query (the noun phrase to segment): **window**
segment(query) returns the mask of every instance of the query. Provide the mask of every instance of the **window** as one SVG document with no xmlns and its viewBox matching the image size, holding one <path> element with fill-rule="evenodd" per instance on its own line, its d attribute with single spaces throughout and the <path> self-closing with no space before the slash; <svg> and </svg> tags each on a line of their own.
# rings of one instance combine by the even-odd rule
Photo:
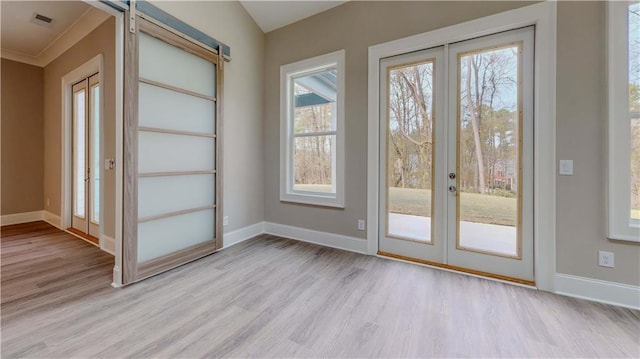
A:
<svg viewBox="0 0 640 359">
<path fill-rule="evenodd" d="M 344 50 L 281 66 L 281 177 L 280 200 L 285 201 L 344 208 Z"/>
<path fill-rule="evenodd" d="M 640 2 L 608 2 L 608 70 L 609 86 L 608 90 L 609 102 L 609 152 L 608 215 L 609 239 L 640 241 Z"/>
</svg>

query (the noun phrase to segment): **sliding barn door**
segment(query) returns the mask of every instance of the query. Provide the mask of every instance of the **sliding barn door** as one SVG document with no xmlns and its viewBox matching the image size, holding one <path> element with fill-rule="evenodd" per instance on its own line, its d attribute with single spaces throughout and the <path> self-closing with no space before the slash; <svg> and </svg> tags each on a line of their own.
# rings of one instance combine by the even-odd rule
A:
<svg viewBox="0 0 640 359">
<path fill-rule="evenodd" d="M 219 134 L 218 115 L 220 111 L 218 100 L 222 81 L 219 55 L 196 44 L 186 38 L 141 18 L 136 19 L 137 32 L 128 34 L 127 79 L 127 100 L 131 102 L 125 115 L 125 175 L 124 268 L 124 283 L 130 283 L 172 268 L 212 253 L 221 247 L 220 212 Z"/>
</svg>

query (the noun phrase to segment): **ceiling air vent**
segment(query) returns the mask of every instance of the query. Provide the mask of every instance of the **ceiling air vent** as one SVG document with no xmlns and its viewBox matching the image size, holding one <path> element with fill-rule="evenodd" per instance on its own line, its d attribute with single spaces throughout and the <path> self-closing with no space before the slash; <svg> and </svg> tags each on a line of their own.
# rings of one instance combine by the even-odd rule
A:
<svg viewBox="0 0 640 359">
<path fill-rule="evenodd" d="M 51 18 L 41 14 L 35 13 L 34 13 L 32 17 L 31 22 L 37 25 L 47 27 L 51 26 L 54 20 Z"/>
</svg>

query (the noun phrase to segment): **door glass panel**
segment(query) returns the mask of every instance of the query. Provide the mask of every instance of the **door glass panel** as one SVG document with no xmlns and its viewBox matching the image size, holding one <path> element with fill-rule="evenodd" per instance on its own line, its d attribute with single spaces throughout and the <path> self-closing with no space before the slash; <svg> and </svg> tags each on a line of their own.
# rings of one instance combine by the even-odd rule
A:
<svg viewBox="0 0 640 359">
<path fill-rule="evenodd" d="M 138 261 L 143 262 L 187 248 L 204 242 L 211 241 L 214 237 L 214 210 L 210 209 L 151 221 L 139 223 L 138 228 Z"/>
<path fill-rule="evenodd" d="M 518 227 L 520 212 L 520 147 L 521 115 L 520 60 L 522 49 L 521 41 L 487 49 L 480 49 L 458 55 L 458 188 L 457 205 L 458 227 L 457 248 L 505 256 L 519 257 L 520 239 Z"/>
<path fill-rule="evenodd" d="M 152 132 L 140 131 L 138 140 L 139 150 L 139 160 L 138 165 L 140 173 L 157 172 L 192 171 L 214 170 L 215 155 L 214 148 L 214 138 Z"/>
<path fill-rule="evenodd" d="M 85 90 L 83 89 L 73 94 L 73 178 L 74 202 L 73 206 L 74 210 L 74 215 L 83 218 L 85 217 L 85 175 L 86 148 L 85 108 Z"/>
<path fill-rule="evenodd" d="M 99 146 L 100 142 L 100 128 L 99 107 L 100 109 L 99 99 L 100 85 L 95 85 L 91 87 L 90 96 L 90 105 L 91 139 L 90 143 L 91 149 L 91 160 L 90 171 L 91 183 L 90 187 L 91 195 L 91 221 L 95 223 L 99 223 L 100 193 L 99 194 L 100 182 L 100 171 L 101 173 Z"/>
<path fill-rule="evenodd" d="M 141 219 L 190 209 L 211 206 L 215 201 L 215 178 L 213 174 L 204 174 L 202 175 L 192 175 L 149 177 L 145 177 L 139 178 L 138 187 L 138 215 Z"/>
<path fill-rule="evenodd" d="M 434 93 L 433 89 L 434 77 L 434 59 L 423 62 L 392 67 L 388 71 L 387 158 L 386 162 L 387 166 L 387 236 L 430 243 L 432 242 L 431 227 L 433 190 L 434 186 L 433 172 L 434 166 L 434 125 Z"/>
<path fill-rule="evenodd" d="M 140 33 L 139 40 L 139 65 L 140 77 L 200 94 L 213 97 L 216 96 L 215 91 L 216 77 L 214 64 L 206 60 L 144 33 Z"/>
<path fill-rule="evenodd" d="M 209 100 L 194 96 L 143 83 L 139 83 L 139 126 L 171 130 L 211 134 L 215 133 L 215 114 L 215 103 Z"/>
</svg>

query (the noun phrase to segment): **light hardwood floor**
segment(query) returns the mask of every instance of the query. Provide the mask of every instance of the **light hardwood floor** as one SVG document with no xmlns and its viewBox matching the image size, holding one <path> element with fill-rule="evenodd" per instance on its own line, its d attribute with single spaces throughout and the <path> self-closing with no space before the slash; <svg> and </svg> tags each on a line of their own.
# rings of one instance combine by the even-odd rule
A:
<svg viewBox="0 0 640 359">
<path fill-rule="evenodd" d="M 41 357 L 54 358 L 87 357 L 113 358 L 117 357 L 154 358 L 193 357 L 568 357 L 640 357 L 640 312 L 575 299 L 376 257 L 362 255 L 301 242 L 263 235 L 200 260 L 123 289 L 110 289 L 111 256 L 43 223 L 2 227 L 2 357 Z"/>
</svg>

